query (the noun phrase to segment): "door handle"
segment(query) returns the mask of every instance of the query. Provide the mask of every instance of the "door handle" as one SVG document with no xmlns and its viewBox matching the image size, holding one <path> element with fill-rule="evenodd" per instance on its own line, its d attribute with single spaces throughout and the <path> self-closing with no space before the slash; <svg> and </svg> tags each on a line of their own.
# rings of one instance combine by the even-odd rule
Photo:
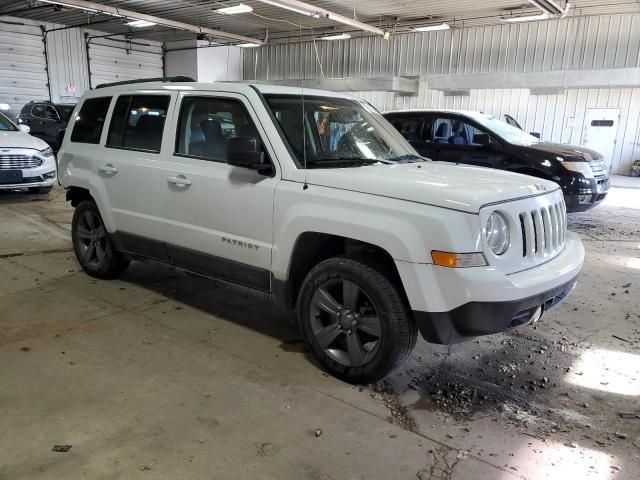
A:
<svg viewBox="0 0 640 480">
<path fill-rule="evenodd" d="M 108 164 L 98 168 L 98 172 L 106 174 L 109 175 L 113 175 L 117 173 L 118 173 L 118 169 L 112 165 Z"/>
<path fill-rule="evenodd" d="M 176 176 L 168 177 L 167 180 L 170 183 L 180 187 L 186 187 L 191 185 L 192 181 L 187 178 L 183 175 L 178 175 Z"/>
</svg>

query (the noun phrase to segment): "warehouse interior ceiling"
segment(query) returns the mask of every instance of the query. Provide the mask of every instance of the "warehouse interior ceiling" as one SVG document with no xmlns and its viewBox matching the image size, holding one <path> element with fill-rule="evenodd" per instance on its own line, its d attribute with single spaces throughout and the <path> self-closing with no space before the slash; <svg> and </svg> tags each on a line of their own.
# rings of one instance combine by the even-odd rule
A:
<svg viewBox="0 0 640 480">
<path fill-rule="evenodd" d="M 294 41 L 302 37 L 308 39 L 334 33 L 348 33 L 354 36 L 373 34 L 324 18 L 313 18 L 258 0 L 94 0 L 97 4 L 129 10 L 201 27 L 275 42 Z M 431 0 L 312 0 L 307 3 L 394 34 L 412 31 L 416 27 L 441 24 L 445 22 L 454 28 L 499 24 L 506 17 L 540 14 L 539 10 L 528 0 L 495 0 L 484 2 L 473 0 L 460 0 L 456 2 L 446 2 Z M 101 13 L 93 13 L 75 8 L 47 3 L 37 0 L 6 0 L 1 2 L 0 14 L 71 26 L 84 26 L 109 33 L 162 41 L 175 41 L 193 38 L 197 33 L 156 25 L 140 28 L 124 25 L 128 20 Z M 640 12 L 640 2 L 624 0 L 573 0 L 567 16 L 578 16 Z M 227 16 L 214 11 L 219 8 L 238 5 L 240 2 L 252 8 L 252 12 Z M 239 41 L 214 35 L 207 38 L 219 44 L 233 44 Z M 559 6 L 566 7 L 566 0 L 556 0 Z"/>
</svg>

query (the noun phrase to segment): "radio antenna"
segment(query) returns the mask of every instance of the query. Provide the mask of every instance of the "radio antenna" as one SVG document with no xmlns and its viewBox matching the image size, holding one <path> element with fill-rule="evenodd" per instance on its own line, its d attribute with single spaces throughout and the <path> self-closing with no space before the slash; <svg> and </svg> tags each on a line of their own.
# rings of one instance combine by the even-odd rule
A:
<svg viewBox="0 0 640 480">
<path fill-rule="evenodd" d="M 302 149 L 303 159 L 304 177 L 303 190 L 308 190 L 307 173 L 307 160 L 305 126 L 306 115 L 305 108 L 304 85 L 304 80 L 306 71 L 305 68 L 305 63 L 302 51 L 303 46 L 302 21 L 302 16 L 301 14 L 299 33 L 299 54 L 301 65 L 301 77 L 300 82 L 301 94 L 302 120 L 301 124 L 302 132 Z M 313 36 L 313 29 L 312 34 Z"/>
</svg>

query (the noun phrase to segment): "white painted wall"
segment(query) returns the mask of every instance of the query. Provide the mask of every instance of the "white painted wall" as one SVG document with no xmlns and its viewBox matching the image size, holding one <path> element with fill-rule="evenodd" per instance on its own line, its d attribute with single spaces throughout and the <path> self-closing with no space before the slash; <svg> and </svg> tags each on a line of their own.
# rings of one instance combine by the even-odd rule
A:
<svg viewBox="0 0 640 480">
<path fill-rule="evenodd" d="M 218 47 L 208 47 L 206 42 L 199 42 L 199 48 L 197 50 L 197 80 L 201 82 L 230 81 L 237 81 L 242 80 L 242 49 L 238 47 L 216 46 Z"/>
</svg>

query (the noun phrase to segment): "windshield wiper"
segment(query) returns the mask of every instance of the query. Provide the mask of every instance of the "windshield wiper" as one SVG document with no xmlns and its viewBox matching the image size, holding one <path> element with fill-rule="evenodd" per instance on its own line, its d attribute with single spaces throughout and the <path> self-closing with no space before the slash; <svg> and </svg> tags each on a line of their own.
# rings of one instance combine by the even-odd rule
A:
<svg viewBox="0 0 640 480">
<path fill-rule="evenodd" d="M 395 157 L 388 159 L 389 162 L 400 163 L 411 163 L 419 161 L 428 161 L 430 160 L 426 158 L 419 155 L 409 154 L 405 155 L 403 155 Z"/>
<path fill-rule="evenodd" d="M 347 163 L 362 163 L 369 164 L 378 163 L 389 164 L 394 163 L 387 160 L 365 158 L 361 157 L 341 156 L 334 156 L 330 157 L 323 157 L 311 159 L 307 159 L 307 164 L 316 164 Z"/>
</svg>

